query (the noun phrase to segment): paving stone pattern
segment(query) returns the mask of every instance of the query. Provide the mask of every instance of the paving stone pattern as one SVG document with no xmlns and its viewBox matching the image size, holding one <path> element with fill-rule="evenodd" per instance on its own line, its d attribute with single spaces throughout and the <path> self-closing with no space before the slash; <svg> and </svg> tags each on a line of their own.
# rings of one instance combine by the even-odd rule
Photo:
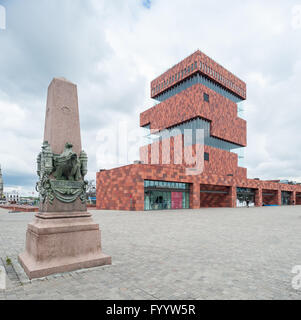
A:
<svg viewBox="0 0 301 320">
<path fill-rule="evenodd" d="M 220 299 L 301 299 L 301 290 L 292 289 L 291 281 L 295 275 L 291 271 L 293 266 L 301 264 L 301 206 L 296 206 L 283 207 L 221 208 L 208 208 L 192 210 L 141 212 L 103 211 L 91 211 L 101 228 L 103 251 L 112 256 L 113 265 L 54 275 L 41 279 L 30 281 L 17 261 L 17 256 L 24 249 L 27 224 L 33 220 L 34 213 L 9 213 L 4 209 L 0 209 L 0 264 L 5 264 L 8 257 L 12 262 L 12 269 L 8 268 L 7 290 L 0 290 L 0 299 Z"/>
</svg>

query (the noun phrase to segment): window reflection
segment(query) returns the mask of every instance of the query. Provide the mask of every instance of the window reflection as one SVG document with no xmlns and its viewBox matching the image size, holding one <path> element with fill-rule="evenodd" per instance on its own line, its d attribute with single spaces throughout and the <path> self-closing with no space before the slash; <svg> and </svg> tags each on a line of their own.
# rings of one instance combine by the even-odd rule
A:
<svg viewBox="0 0 301 320">
<path fill-rule="evenodd" d="M 189 209 L 189 184 L 185 183 L 175 182 L 159 181 L 145 180 L 144 183 L 145 188 L 144 193 L 144 206 L 145 210 L 153 210 L 176 209 Z"/>
</svg>

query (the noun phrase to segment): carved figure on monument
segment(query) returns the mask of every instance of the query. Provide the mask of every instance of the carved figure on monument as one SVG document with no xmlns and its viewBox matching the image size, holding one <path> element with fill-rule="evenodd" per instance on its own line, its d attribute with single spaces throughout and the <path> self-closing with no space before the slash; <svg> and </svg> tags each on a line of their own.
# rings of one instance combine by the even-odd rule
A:
<svg viewBox="0 0 301 320">
<path fill-rule="evenodd" d="M 42 150 L 39 154 L 37 160 L 37 172 L 40 178 L 38 183 L 36 189 L 40 194 L 40 200 L 44 203 L 47 199 L 51 204 L 55 198 L 65 203 L 69 203 L 74 201 L 79 197 L 83 204 L 86 200 L 86 187 L 88 182 L 83 179 L 87 172 L 87 164 L 88 158 L 85 152 L 81 151 L 79 158 L 76 153 L 72 151 L 73 144 L 66 142 L 64 150 L 61 154 L 54 154 L 52 151 L 48 141 L 43 141 Z"/>
<path fill-rule="evenodd" d="M 84 176 L 84 172 L 81 171 L 81 168 L 87 164 L 87 160 L 84 164 L 84 160 L 79 157 L 79 159 L 76 153 L 72 151 L 73 144 L 66 143 L 64 151 L 61 155 L 54 155 L 54 164 L 55 168 L 54 177 L 58 180 L 63 180 L 78 181 Z M 85 154 L 83 150 L 80 155 Z"/>
</svg>

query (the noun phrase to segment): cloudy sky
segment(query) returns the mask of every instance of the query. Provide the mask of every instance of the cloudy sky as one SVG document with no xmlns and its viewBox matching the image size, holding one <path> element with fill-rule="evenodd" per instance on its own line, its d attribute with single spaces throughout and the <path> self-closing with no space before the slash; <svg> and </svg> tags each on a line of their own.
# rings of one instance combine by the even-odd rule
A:
<svg viewBox="0 0 301 320">
<path fill-rule="evenodd" d="M 199 49 L 231 71 L 247 83 L 247 100 L 245 104 L 245 117 L 248 122 L 248 146 L 245 152 L 245 163 L 250 178 L 259 177 L 264 179 L 285 178 L 301 181 L 301 143 L 299 139 L 301 119 L 301 0 L 259 0 L 230 0 L 226 1 L 216 0 L 89 0 L 0 0 L 6 11 L 6 28 L 2 30 L 0 20 L 0 160 L 6 189 L 17 187 L 25 194 L 33 191 L 36 179 L 36 158 L 42 142 L 47 88 L 53 77 L 64 77 L 78 85 L 79 104 L 83 146 L 89 157 L 89 179 L 94 179 L 97 169 L 113 166 L 111 156 L 103 137 L 109 132 L 118 134 L 118 127 L 127 126 L 129 131 L 130 149 L 128 160 L 123 157 L 121 164 L 138 158 L 138 149 L 133 147 L 139 139 L 134 137 L 139 133 L 139 113 L 153 105 L 149 95 L 149 84 L 151 80 L 182 59 Z M 107 155 L 105 164 L 101 154 Z"/>
</svg>

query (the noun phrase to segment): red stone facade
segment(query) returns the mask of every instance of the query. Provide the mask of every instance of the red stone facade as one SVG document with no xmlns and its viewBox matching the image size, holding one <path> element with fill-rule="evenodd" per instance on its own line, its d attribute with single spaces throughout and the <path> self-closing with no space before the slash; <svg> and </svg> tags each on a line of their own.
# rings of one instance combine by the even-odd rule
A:
<svg viewBox="0 0 301 320">
<path fill-rule="evenodd" d="M 172 182 L 180 182 L 189 184 L 189 207 L 193 209 L 204 207 L 236 207 L 237 187 L 253 189 L 255 194 L 255 206 L 266 205 L 281 205 L 281 191 L 289 191 L 291 204 L 301 204 L 301 185 L 282 184 L 276 181 L 265 181 L 254 179 L 247 179 L 247 169 L 238 166 L 238 156 L 234 153 L 208 146 L 195 145 L 190 147 L 183 147 L 183 134 L 178 136 L 145 146 L 140 149 L 140 157 L 143 163 L 130 165 L 108 170 L 103 170 L 97 173 L 97 200 L 96 207 L 100 209 L 123 210 L 144 210 L 144 180 L 152 180 Z M 210 136 L 242 146 L 246 146 L 246 121 L 237 116 L 237 104 L 201 84 L 195 84 L 140 114 L 140 126 L 148 126 L 153 132 L 166 129 L 198 117 L 210 121 Z M 198 50 L 193 54 L 151 82 L 151 96 L 155 97 L 187 78 L 198 71 L 230 91 L 242 100 L 246 99 L 246 84 L 238 78 Z M 202 159 L 199 166 L 200 172 L 186 171 L 196 166 L 196 161 L 187 163 L 187 157 L 184 157 L 185 152 L 191 155 L 191 159 Z M 203 160 L 204 152 L 209 155 L 209 161 Z M 204 93 L 209 94 L 209 102 L 204 100 Z"/>
<path fill-rule="evenodd" d="M 210 130 L 211 136 L 215 137 L 238 144 L 242 146 L 246 146 L 246 121 L 237 117 L 237 105 L 230 100 L 218 94 L 214 91 L 201 84 L 196 84 L 161 103 L 147 110 L 140 115 L 140 126 L 150 125 L 150 129 L 154 131 L 165 129 L 184 122 L 188 120 L 200 117 L 211 122 Z M 204 101 L 204 93 L 209 94 L 209 103 Z"/>
<path fill-rule="evenodd" d="M 30 206 L 26 205 L 8 204 L 10 205 L 0 205 L 0 207 L 6 209 L 10 210 L 14 212 L 39 212 L 39 207 Z"/>
<path fill-rule="evenodd" d="M 296 200 L 295 204 L 300 205 L 301 205 L 301 192 L 296 192 L 295 199 Z"/>
<path fill-rule="evenodd" d="M 144 180 L 153 180 L 183 182 L 190 184 L 190 208 L 196 209 L 202 207 L 221 206 L 236 207 L 236 187 L 242 187 L 256 189 L 255 205 L 262 206 L 263 200 L 266 201 L 266 196 L 261 195 L 264 193 L 276 193 L 275 198 L 269 204 L 281 205 L 281 191 L 292 191 L 292 200 L 297 204 L 301 204 L 301 197 L 296 197 L 296 192 L 301 196 L 301 186 L 297 185 L 291 185 L 244 178 L 236 176 L 228 176 L 209 173 L 203 173 L 200 175 L 186 175 L 186 167 L 182 165 L 171 165 L 134 164 L 109 170 L 105 170 L 97 173 L 97 203 L 96 205 L 98 209 L 126 210 L 144 210 Z M 201 193 L 201 190 L 224 190 L 228 194 L 205 193 Z"/>
<path fill-rule="evenodd" d="M 183 164 L 187 168 L 196 166 L 196 145 L 191 146 L 190 151 L 188 146 L 184 148 L 184 137 L 182 135 L 175 138 L 180 140 L 180 148 L 176 149 L 174 141 L 175 137 L 170 137 L 169 144 L 169 148 L 165 147 L 168 152 L 163 152 L 162 147 L 162 141 L 145 146 L 140 149 L 140 159 L 146 164 Z M 227 175 L 231 175 L 242 178 L 247 178 L 247 168 L 238 167 L 238 158 L 237 154 L 205 145 L 202 151 L 208 153 L 209 157 L 209 161 L 203 161 L 204 166 L 202 171 L 207 174 Z M 193 157 L 195 162 L 189 161 L 188 164 L 185 160 L 185 148 L 189 156 L 190 154 L 192 159 Z M 186 156 L 186 160 L 191 157 Z M 203 154 L 198 155 L 203 157 Z"/>
<path fill-rule="evenodd" d="M 194 74 L 194 73 L 199 72 L 227 89 L 243 99 L 246 99 L 246 84 L 227 70 L 199 50 L 194 53 L 177 64 L 155 79 L 151 83 L 151 97 L 154 98 L 161 93 Z"/>
</svg>

